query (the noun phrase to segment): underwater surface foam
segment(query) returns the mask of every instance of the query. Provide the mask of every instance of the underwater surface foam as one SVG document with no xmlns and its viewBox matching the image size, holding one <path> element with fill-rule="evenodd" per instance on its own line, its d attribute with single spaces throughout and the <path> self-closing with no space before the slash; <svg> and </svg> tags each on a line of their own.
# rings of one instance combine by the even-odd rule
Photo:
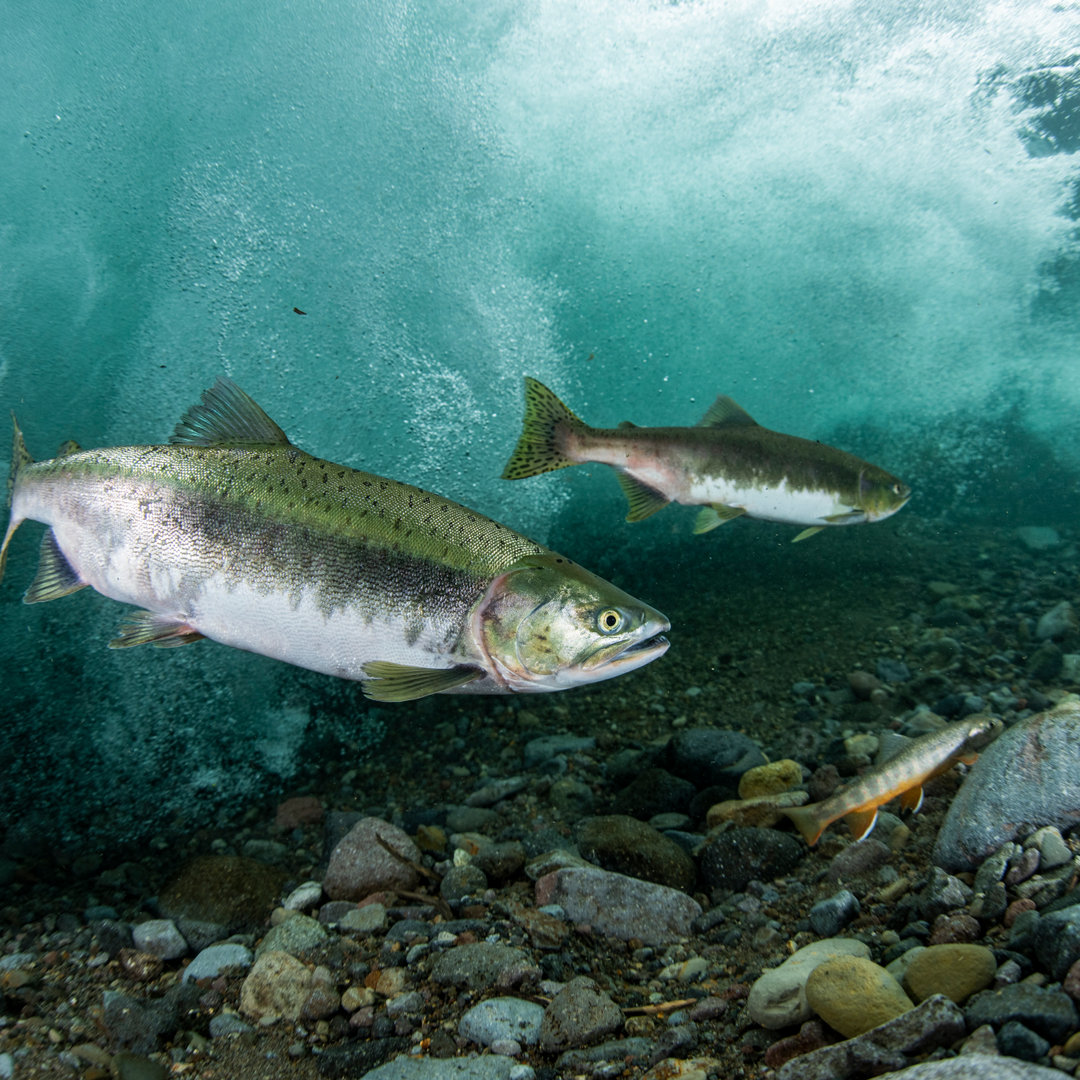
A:
<svg viewBox="0 0 1080 1080">
<path fill-rule="evenodd" d="M 1076 273 L 1075 150 L 1077 11 L 1031 0 L 1003 3 L 492 3 L 469 9 L 402 2 L 293 4 L 266 15 L 233 0 L 143 12 L 113 0 L 82 10 L 45 2 L 14 16 L 0 48 L 11 77 L 0 129 L 6 212 L 0 231 L 0 401 L 18 411 L 32 453 L 45 457 L 66 437 L 88 445 L 163 441 L 180 414 L 219 373 L 232 375 L 309 451 L 435 489 L 553 544 L 665 609 L 663 558 L 722 566 L 722 532 L 706 555 L 687 534 L 692 513 L 673 509 L 633 529 L 608 470 L 577 470 L 514 485 L 496 479 L 519 428 L 522 375 L 540 377 L 592 423 L 693 424 L 718 392 L 730 393 L 766 426 L 832 441 L 898 472 L 917 489 L 907 516 L 991 503 L 978 479 L 1024 437 L 1074 478 L 1080 275 Z M 221 798 L 257 787 L 262 768 L 247 749 L 289 702 L 339 694 L 286 669 L 224 649 L 106 654 L 119 606 L 85 596 L 27 610 L 18 601 L 33 572 L 36 543 L 29 526 L 14 544 L 0 601 L 8 774 L 51 780 L 47 815 L 60 821 L 84 773 L 66 761 L 109 765 L 156 797 L 115 799 L 114 826 L 123 831 L 132 805 L 164 813 L 200 799 L 208 775 Z M 1025 521 L 1069 514 L 1060 486 L 1034 498 L 1046 461 L 1033 453 L 993 489 L 993 513 L 1023 504 Z M 22 781 L 6 787 L 10 807 L 25 807 L 33 792 Z"/>
</svg>

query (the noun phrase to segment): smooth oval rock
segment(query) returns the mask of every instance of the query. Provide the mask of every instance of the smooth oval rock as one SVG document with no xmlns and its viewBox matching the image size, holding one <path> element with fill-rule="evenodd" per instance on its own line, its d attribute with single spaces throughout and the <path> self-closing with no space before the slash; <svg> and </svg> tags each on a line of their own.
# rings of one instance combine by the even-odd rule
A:
<svg viewBox="0 0 1080 1080">
<path fill-rule="evenodd" d="M 948 810 L 934 846 L 934 862 L 949 871 L 972 870 L 1005 843 L 1027 835 L 1039 827 L 1053 825 L 1064 831 L 1080 821 L 1080 700 L 1074 697 L 1047 711 L 1034 715 L 1008 728 L 982 752 Z"/>
<path fill-rule="evenodd" d="M 693 920 L 703 913 L 700 905 L 685 893 L 668 887 L 593 867 L 587 868 L 570 868 L 557 870 L 538 879 L 535 888 L 537 907 L 559 904 L 569 920 L 579 926 L 589 926 L 594 932 L 625 940 L 637 938 L 648 945 L 667 944 L 690 936 Z"/>
<path fill-rule="evenodd" d="M 199 856 L 187 864 L 159 896 L 159 908 L 162 914 L 175 920 L 192 919 L 225 926 L 229 932 L 261 925 L 275 905 L 286 874 L 245 856 Z"/>
<path fill-rule="evenodd" d="M 592 1044 L 622 1027 L 622 1012 L 606 993 L 601 992 L 594 981 L 580 975 L 571 980 L 557 993 L 544 1011 L 539 1034 L 539 1044 L 542 1050 L 549 1053 Z"/>
<path fill-rule="evenodd" d="M 733 828 L 714 837 L 702 849 L 699 859 L 700 872 L 708 888 L 742 891 L 751 880 L 769 881 L 787 873 L 803 858 L 807 850 L 804 843 L 790 834 L 755 828 Z"/>
<path fill-rule="evenodd" d="M 796 761 L 789 759 L 782 759 L 751 768 L 739 779 L 738 794 L 740 799 L 750 799 L 777 794 L 787 791 L 802 783 L 802 766 Z"/>
<path fill-rule="evenodd" d="M 827 960 L 814 968 L 806 982 L 806 1000 L 817 1015 L 846 1038 L 852 1038 L 901 1015 L 915 1007 L 901 986 L 887 971 L 863 956 L 843 956 Z"/>
<path fill-rule="evenodd" d="M 806 981 L 815 967 L 829 959 L 841 956 L 870 957 L 869 947 L 856 939 L 841 938 L 818 941 L 799 949 L 778 967 L 764 971 L 752 986 L 747 1001 L 747 1012 L 754 1021 L 763 1027 L 775 1030 L 805 1022 L 812 1017 L 813 1011 L 807 1002 L 805 991 Z"/>
<path fill-rule="evenodd" d="M 697 874 L 694 862 L 680 846 L 646 823 L 629 816 L 616 814 L 583 819 L 574 832 L 582 855 L 607 870 L 685 891 L 693 887 Z"/>
<path fill-rule="evenodd" d="M 257 1020 L 273 1017 L 281 1017 L 295 1021 L 301 1017 L 304 1005 L 311 991 L 313 976 L 305 965 L 286 952 L 272 951 L 263 954 L 255 963 L 241 986 L 240 1008 L 244 1014 Z"/>
<path fill-rule="evenodd" d="M 414 890 L 419 880 L 419 874 L 410 863 L 419 863 L 421 853 L 412 840 L 403 830 L 381 819 L 368 817 L 357 822 L 332 850 L 323 885 L 325 893 L 332 900 L 359 900 L 378 891 Z M 396 855 L 387 850 L 384 844 L 389 846 Z"/>
<path fill-rule="evenodd" d="M 467 1011 L 459 1021 L 458 1032 L 463 1037 L 484 1046 L 489 1046 L 501 1040 L 513 1040 L 524 1045 L 534 1045 L 538 1040 L 545 1007 L 537 1003 L 511 997 L 498 997 L 485 1000 Z"/>
<path fill-rule="evenodd" d="M 242 944 L 224 943 L 210 946 L 200 951 L 185 969 L 182 978 L 183 982 L 213 979 L 217 977 L 229 968 L 249 969 L 254 961 L 251 951 Z"/>
<path fill-rule="evenodd" d="M 985 989 L 992 983 L 997 969 L 997 963 L 991 950 L 983 946 L 971 944 L 941 944 L 920 949 L 907 966 L 904 973 L 903 984 L 916 1002 L 922 1001 L 934 994 L 943 994 L 960 1005 L 973 994 Z"/>
</svg>

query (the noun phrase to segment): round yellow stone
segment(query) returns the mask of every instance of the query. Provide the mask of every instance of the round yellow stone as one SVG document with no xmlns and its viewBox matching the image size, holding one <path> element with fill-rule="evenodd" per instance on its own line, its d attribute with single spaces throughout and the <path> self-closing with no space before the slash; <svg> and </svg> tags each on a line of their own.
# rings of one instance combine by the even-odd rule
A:
<svg viewBox="0 0 1080 1080">
<path fill-rule="evenodd" d="M 846 1038 L 858 1036 L 912 1009 L 913 1004 L 897 981 L 885 969 L 865 958 L 854 956 L 842 956 L 825 961 L 812 971 L 806 983 L 806 1000 L 817 1015 Z"/>
<path fill-rule="evenodd" d="M 904 984 L 914 999 L 920 1002 L 937 993 L 943 994 L 960 1005 L 971 995 L 990 986 L 996 973 L 997 963 L 991 950 L 983 946 L 971 944 L 941 944 L 925 947 L 912 961 L 904 973 Z"/>
<path fill-rule="evenodd" d="M 802 768 L 798 763 L 790 759 L 783 759 L 749 769 L 740 779 L 738 794 L 741 799 L 752 799 L 787 791 L 802 782 Z"/>
</svg>

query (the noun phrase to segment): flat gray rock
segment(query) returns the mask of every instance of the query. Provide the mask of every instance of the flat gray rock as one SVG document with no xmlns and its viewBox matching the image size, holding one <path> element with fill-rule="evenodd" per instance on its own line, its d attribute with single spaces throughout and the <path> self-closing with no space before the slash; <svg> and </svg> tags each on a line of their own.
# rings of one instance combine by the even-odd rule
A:
<svg viewBox="0 0 1080 1080">
<path fill-rule="evenodd" d="M 1065 1074 L 1058 1070 L 1047 1068 L 1014 1058 L 998 1055 L 966 1054 L 948 1060 L 929 1062 L 881 1075 L 877 1080 L 971 1080 L 976 1077 L 980 1080 L 1060 1080 Z"/>
<path fill-rule="evenodd" d="M 1080 821 L 1080 701 L 1071 700 L 1010 727 L 982 752 L 949 809 L 935 844 L 933 861 L 950 872 L 973 869 L 1006 842 L 1021 838 L 1043 826 L 1052 825 L 1064 830 Z"/>
</svg>

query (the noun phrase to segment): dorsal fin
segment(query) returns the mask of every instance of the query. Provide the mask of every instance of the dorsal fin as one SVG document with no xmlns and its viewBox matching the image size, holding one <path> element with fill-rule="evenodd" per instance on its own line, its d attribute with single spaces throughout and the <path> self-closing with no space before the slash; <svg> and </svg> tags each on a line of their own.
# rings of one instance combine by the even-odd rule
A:
<svg viewBox="0 0 1080 1080">
<path fill-rule="evenodd" d="M 719 395 L 697 426 L 721 427 L 726 426 L 757 426 L 755 420 L 731 398 L 726 395 Z"/>
<path fill-rule="evenodd" d="M 62 457 L 81 452 L 81 446 L 75 440 L 69 439 L 61 444 L 57 452 L 56 457 Z"/>
<path fill-rule="evenodd" d="M 211 388 L 203 392 L 200 403 L 193 406 L 183 415 L 170 438 L 172 444 L 207 447 L 224 445 L 247 444 L 265 445 L 269 444 L 290 445 L 287 435 L 261 408 L 258 404 L 227 377 L 220 377 Z"/>
</svg>

